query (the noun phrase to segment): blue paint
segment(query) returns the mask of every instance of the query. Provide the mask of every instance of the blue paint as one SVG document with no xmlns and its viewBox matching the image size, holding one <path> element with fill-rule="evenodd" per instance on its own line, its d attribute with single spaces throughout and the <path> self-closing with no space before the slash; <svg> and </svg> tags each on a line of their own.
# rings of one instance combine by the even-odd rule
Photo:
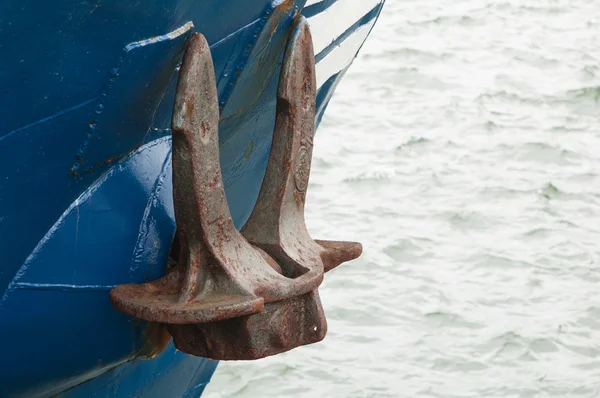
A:
<svg viewBox="0 0 600 398">
<path fill-rule="evenodd" d="M 322 118 L 337 85 L 345 73 L 346 69 L 335 74 L 325 81 L 322 85 L 317 92 L 317 96 L 316 121 L 318 125 Z"/>
<path fill-rule="evenodd" d="M 154 360 L 135 359 L 144 348 L 146 325 L 112 309 L 106 292 L 119 283 L 136 283 L 157 278 L 163 274 L 175 228 L 173 211 L 169 128 L 178 66 L 187 37 L 193 30 L 202 32 L 210 44 L 214 60 L 221 111 L 220 136 L 221 163 L 226 193 L 236 227 L 244 225 L 257 198 L 269 155 L 275 111 L 275 95 L 283 51 L 294 14 L 303 8 L 305 0 L 295 1 L 295 8 L 286 8 L 282 1 L 254 0 L 158 0 L 132 1 L 110 0 L 20 0 L 0 2 L 0 153 L 0 249 L 3 255 L 0 267 L 0 341 L 4 342 L 0 363 L 0 398 L 72 397 L 199 397 L 218 363 L 177 352 L 171 345 Z M 343 71 L 328 79 L 318 93 L 319 120 Z M 348 35 L 361 23 L 349 20 Z"/>
<path fill-rule="evenodd" d="M 136 146 L 142 144 L 150 126 L 154 127 L 157 123 L 158 112 L 165 94 L 176 80 L 175 70 L 182 55 L 185 44 L 193 29 L 193 23 L 189 22 L 173 31 L 157 37 L 128 44 L 125 48 L 101 93 L 93 115 L 89 122 L 88 132 L 78 152 L 71 172 L 76 175 L 129 152 Z M 105 142 L 115 143 L 105 146 Z"/>
<path fill-rule="evenodd" d="M 178 352 L 170 345 L 164 353 L 152 361 L 139 361 L 133 362 L 126 366 L 120 366 L 105 373 L 88 382 L 83 384 L 60 395 L 60 398 L 92 398 L 121 397 L 165 398 L 172 397 L 197 398 L 201 395 L 217 365 L 217 361 L 201 361 L 199 366 L 197 359 Z"/>
</svg>

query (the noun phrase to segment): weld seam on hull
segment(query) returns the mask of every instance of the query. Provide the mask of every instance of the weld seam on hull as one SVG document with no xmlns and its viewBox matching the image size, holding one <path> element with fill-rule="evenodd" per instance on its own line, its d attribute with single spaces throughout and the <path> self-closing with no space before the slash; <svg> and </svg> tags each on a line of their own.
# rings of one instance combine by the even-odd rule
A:
<svg viewBox="0 0 600 398">
<path fill-rule="evenodd" d="M 92 98 L 80 103 L 64 109 L 54 114 L 37 120 L 24 126 L 20 127 L 0 136 L 0 141 L 1 141 L 15 134 L 34 126 L 47 122 L 56 118 L 77 110 L 95 101 L 98 98 Z"/>
</svg>

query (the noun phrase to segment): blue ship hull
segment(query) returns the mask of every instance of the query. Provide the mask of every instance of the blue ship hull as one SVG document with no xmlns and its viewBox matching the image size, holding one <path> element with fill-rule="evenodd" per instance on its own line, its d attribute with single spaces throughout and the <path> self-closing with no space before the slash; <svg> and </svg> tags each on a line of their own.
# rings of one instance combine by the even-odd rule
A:
<svg viewBox="0 0 600 398">
<path fill-rule="evenodd" d="M 210 45 L 215 67 L 221 115 L 219 128 L 220 160 L 228 203 L 237 228 L 243 227 L 255 204 L 267 164 L 275 116 L 275 96 L 286 39 L 294 16 L 301 12 L 308 20 L 313 31 L 317 76 L 317 125 L 333 92 L 368 35 L 383 6 L 383 0 L 268 1 L 264 0 L 148 0 L 142 1 L 100 0 L 78 1 L 10 0 L 0 3 L 0 252 L 0 341 L 4 344 L 0 361 L 0 398 L 71 397 L 200 397 L 218 362 L 190 356 L 175 350 L 171 343 L 159 354 L 150 350 L 147 325 L 113 309 L 107 294 L 116 285 L 157 279 L 164 271 L 175 229 L 172 194 L 170 123 L 178 67 L 186 41 L 194 30 L 203 33 Z"/>
</svg>

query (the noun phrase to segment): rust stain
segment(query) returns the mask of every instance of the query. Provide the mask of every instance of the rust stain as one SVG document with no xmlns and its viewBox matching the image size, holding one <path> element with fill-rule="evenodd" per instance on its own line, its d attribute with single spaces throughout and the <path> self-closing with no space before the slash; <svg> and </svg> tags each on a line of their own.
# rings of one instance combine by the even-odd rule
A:
<svg viewBox="0 0 600 398">
<path fill-rule="evenodd" d="M 254 142 L 251 140 L 248 145 L 245 152 L 244 156 L 244 160 L 248 160 L 253 150 L 254 146 Z"/>
<path fill-rule="evenodd" d="M 294 6 L 294 0 L 284 0 L 278 8 L 281 12 L 288 13 Z"/>
<path fill-rule="evenodd" d="M 191 101 L 184 103 L 186 109 L 188 118 L 190 118 L 193 116 L 195 108 L 195 103 Z"/>
<path fill-rule="evenodd" d="M 166 349 L 171 339 L 171 337 L 167 330 L 165 325 L 156 323 L 148 323 L 144 331 L 144 335 L 146 339 L 146 343 L 137 356 L 137 358 L 144 359 L 153 359 L 156 357 Z"/>
</svg>

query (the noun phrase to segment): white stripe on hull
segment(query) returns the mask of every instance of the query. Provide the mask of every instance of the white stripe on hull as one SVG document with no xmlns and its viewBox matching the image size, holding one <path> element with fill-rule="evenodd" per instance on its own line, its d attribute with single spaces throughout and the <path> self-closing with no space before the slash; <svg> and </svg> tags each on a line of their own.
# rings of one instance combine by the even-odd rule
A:
<svg viewBox="0 0 600 398">
<path fill-rule="evenodd" d="M 308 19 L 313 39 L 313 43 L 315 54 L 318 54 L 355 23 L 363 17 L 382 1 L 380 0 L 339 0 L 320 13 Z M 309 1 L 305 6 L 318 3 L 320 1 Z"/>
<path fill-rule="evenodd" d="M 352 62 L 360 47 L 367 37 L 376 19 L 356 30 L 353 34 L 348 37 L 337 47 L 316 65 L 316 71 L 317 87 L 320 88 L 323 83 L 332 76 L 347 67 Z"/>
</svg>

